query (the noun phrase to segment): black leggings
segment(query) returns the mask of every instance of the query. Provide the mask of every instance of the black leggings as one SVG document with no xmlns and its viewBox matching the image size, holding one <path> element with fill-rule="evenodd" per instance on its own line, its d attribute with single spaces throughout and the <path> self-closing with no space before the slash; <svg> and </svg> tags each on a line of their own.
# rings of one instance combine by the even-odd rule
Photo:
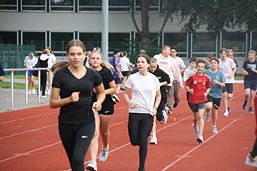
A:
<svg viewBox="0 0 257 171">
<path fill-rule="evenodd" d="M 129 135 L 131 144 L 134 146 L 138 145 L 140 147 L 139 149 L 140 165 L 138 166 L 144 167 L 145 161 L 146 160 L 148 143 L 147 144 L 148 138 L 149 134 L 150 135 L 153 124 L 153 117 L 149 114 L 131 113 L 129 114 L 128 129 Z"/>
<path fill-rule="evenodd" d="M 84 159 L 89 146 L 95 131 L 95 122 L 87 122 L 89 123 L 77 124 L 71 124 L 59 123 L 59 133 L 64 147 L 66 151 L 67 155 L 69 159 L 70 165 L 72 169 L 72 171 L 84 171 Z"/>
<path fill-rule="evenodd" d="M 253 157 L 257 156 L 257 139 L 256 137 L 255 143 L 251 152 L 250 153 Z"/>
<path fill-rule="evenodd" d="M 42 94 L 44 97 L 46 88 L 47 75 L 47 71 L 45 70 L 41 70 L 40 78 L 40 82 L 41 86 L 40 89 L 42 90 Z"/>
</svg>

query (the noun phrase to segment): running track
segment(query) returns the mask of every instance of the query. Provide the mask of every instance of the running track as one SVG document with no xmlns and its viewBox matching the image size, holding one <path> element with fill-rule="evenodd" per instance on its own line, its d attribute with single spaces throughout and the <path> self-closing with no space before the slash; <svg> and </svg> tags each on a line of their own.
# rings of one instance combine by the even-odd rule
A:
<svg viewBox="0 0 257 171">
<path fill-rule="evenodd" d="M 186 170 L 209 171 L 238 171 L 252 171 L 256 169 L 244 164 L 246 156 L 251 149 L 255 139 L 254 132 L 255 124 L 254 115 L 248 114 L 240 108 L 243 101 L 243 84 L 236 84 L 234 91 L 234 98 L 232 102 L 232 114 L 227 117 L 223 117 L 223 106 L 219 112 L 218 125 L 219 133 L 215 135 L 211 133 L 211 122 L 205 124 L 204 137 L 204 142 L 201 146 L 195 141 L 195 137 L 191 125 L 193 117 L 185 99 L 185 93 L 182 89 L 182 101 L 169 117 L 168 123 L 164 125 L 158 123 L 157 128 L 158 145 L 149 145 L 149 150 L 146 165 L 146 171 L 159 171 L 163 170 L 182 171 Z M 66 155 L 59 138 L 57 125 L 58 109 L 51 109 L 47 106 L 43 106 L 27 109 L 0 113 L 0 171 L 11 171 L 15 170 L 24 171 L 60 171 L 69 170 L 69 164 Z M 138 147 L 134 147 L 130 145 L 127 131 L 127 126 L 128 110 L 123 98 L 120 96 L 122 101 L 115 106 L 115 112 L 111 127 L 111 137 L 110 152 L 108 160 L 103 163 L 98 162 L 98 169 L 104 171 L 136 171 L 138 166 Z M 89 159 L 88 155 L 85 160 L 85 165 Z"/>
</svg>

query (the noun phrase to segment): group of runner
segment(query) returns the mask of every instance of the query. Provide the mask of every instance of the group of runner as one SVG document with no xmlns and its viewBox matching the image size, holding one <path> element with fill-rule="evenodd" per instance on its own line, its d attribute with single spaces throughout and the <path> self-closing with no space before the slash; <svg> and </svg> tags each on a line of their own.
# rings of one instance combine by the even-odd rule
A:
<svg viewBox="0 0 257 171">
<path fill-rule="evenodd" d="M 73 170 L 84 170 L 84 159 L 88 148 L 90 148 L 91 161 L 87 165 L 87 170 L 97 170 L 98 137 L 101 135 L 102 141 L 102 149 L 98 159 L 103 162 L 107 159 L 110 146 L 110 133 L 109 128 L 112 116 L 114 112 L 114 106 L 119 100 L 118 93 L 121 85 L 122 90 L 126 90 L 123 94 L 129 109 L 128 131 L 131 144 L 135 146 L 139 146 L 139 171 L 145 171 L 145 164 L 148 148 L 148 138 L 151 134 L 150 144 L 157 144 L 156 127 L 157 120 L 161 123 L 167 123 L 168 113 L 172 113 L 172 108 L 178 107 L 180 100 L 180 89 L 184 88 L 187 93 L 188 104 L 194 115 L 193 126 L 197 142 L 203 143 L 204 120 L 208 122 L 212 113 L 212 133 L 218 133 L 217 124 L 217 116 L 220 103 L 222 98 L 225 109 L 224 116 L 228 116 L 231 112 L 230 103 L 233 96 L 233 91 L 234 75 L 237 69 L 236 65 L 233 59 L 227 57 L 227 49 L 220 49 L 220 59 L 214 57 L 209 60 L 210 69 L 206 70 L 208 62 L 202 59 L 191 58 L 189 67 L 187 69 L 182 59 L 177 56 L 176 49 L 167 45 L 163 45 L 161 53 L 151 58 L 143 52 L 138 55 L 136 59 L 136 68 L 132 74 L 128 77 L 128 71 L 131 65 L 127 58 L 127 53 L 123 55 L 125 59 L 119 63 L 120 51 L 115 50 L 114 55 L 108 63 L 104 62 L 100 49 L 94 50 L 87 58 L 90 68 L 84 66 L 85 54 L 85 48 L 82 42 L 78 40 L 73 40 L 68 43 L 66 51 L 69 62 L 56 63 L 52 68 L 55 74 L 50 102 L 51 107 L 61 107 L 59 118 L 59 133 Z M 257 64 L 255 51 L 249 51 L 248 58 L 245 62 L 243 68 L 243 72 L 245 76 L 245 101 L 242 108 L 246 110 L 246 105 L 249 104 L 248 112 L 252 113 L 253 99 L 257 83 Z M 127 70 L 121 70 L 121 65 Z M 182 79 L 182 73 L 184 73 L 184 79 Z M 127 77 L 127 80 L 121 80 Z"/>
</svg>

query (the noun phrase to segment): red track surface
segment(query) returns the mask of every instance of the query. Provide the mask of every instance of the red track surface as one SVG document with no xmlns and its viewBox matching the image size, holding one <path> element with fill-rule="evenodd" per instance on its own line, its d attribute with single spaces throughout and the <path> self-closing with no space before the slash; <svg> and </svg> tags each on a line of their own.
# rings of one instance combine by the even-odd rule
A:
<svg viewBox="0 0 257 171">
<path fill-rule="evenodd" d="M 211 122 L 205 124 L 204 137 L 205 142 L 200 146 L 197 142 L 191 126 L 193 116 L 185 100 L 184 91 L 181 93 L 182 99 L 179 105 L 169 117 L 168 123 L 164 125 L 158 124 L 157 129 L 158 145 L 149 145 L 148 155 L 146 165 L 146 170 L 151 171 L 167 170 L 182 171 L 186 170 L 209 171 L 219 170 L 224 171 L 236 170 L 241 171 L 250 171 L 255 169 L 244 164 L 246 156 L 251 149 L 255 139 L 254 132 L 255 124 L 254 115 L 250 115 L 241 109 L 241 104 L 243 101 L 243 84 L 235 84 L 235 89 L 234 98 L 232 102 L 232 114 L 227 117 L 223 117 L 223 106 L 219 112 L 218 125 L 219 133 L 215 135 L 211 133 Z M 57 125 L 58 109 L 51 109 L 47 106 L 0 113 L 0 171 L 12 171 L 14 170 L 25 171 L 29 170 L 34 171 L 57 171 L 69 169 L 69 164 L 58 134 Z M 115 113 L 111 125 L 111 136 L 110 153 L 107 161 L 103 163 L 98 162 L 98 169 L 106 171 L 136 171 L 138 166 L 138 147 L 130 146 L 127 130 L 128 109 L 123 98 L 115 107 Z M 85 164 L 89 159 L 87 155 Z"/>
</svg>

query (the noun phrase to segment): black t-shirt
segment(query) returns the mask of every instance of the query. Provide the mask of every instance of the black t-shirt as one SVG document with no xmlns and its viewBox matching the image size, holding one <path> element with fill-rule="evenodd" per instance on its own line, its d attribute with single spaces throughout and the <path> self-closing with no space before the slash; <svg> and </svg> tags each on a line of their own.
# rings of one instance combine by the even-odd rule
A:
<svg viewBox="0 0 257 171">
<path fill-rule="evenodd" d="M 4 76 L 5 74 L 4 70 L 3 69 L 2 65 L 0 65 L 0 76 Z"/>
<path fill-rule="evenodd" d="M 103 68 L 99 71 L 98 72 L 100 75 L 105 89 L 109 89 L 110 88 L 109 83 L 114 80 L 114 75 L 113 77 L 111 70 L 106 67 L 101 67 Z M 107 95 L 106 96 L 105 100 L 102 105 L 103 106 L 108 105 L 112 105 L 114 104 L 112 100 L 112 98 L 110 94 L 109 94 Z M 94 100 L 96 100 L 96 97 L 94 97 Z"/>
<path fill-rule="evenodd" d="M 244 79 L 247 80 L 257 80 L 257 73 L 256 73 L 252 71 L 251 72 L 251 68 L 255 68 L 253 69 L 257 70 L 257 60 L 256 60 L 252 62 L 251 62 L 248 60 L 246 60 L 243 65 L 244 70 L 246 70 L 249 74 L 250 75 L 245 75 Z"/>
<path fill-rule="evenodd" d="M 55 75 L 53 80 L 52 87 L 60 88 L 61 89 L 60 94 L 60 99 L 65 98 L 70 96 L 74 92 L 80 92 L 79 97 L 79 101 L 70 103 L 66 105 L 61 107 L 60 112 L 59 118 L 59 122 L 66 123 L 76 124 L 81 123 L 94 121 L 94 116 L 92 110 L 92 104 L 93 88 L 96 87 L 102 83 L 102 81 L 100 75 L 96 72 L 88 68 L 86 74 L 81 79 L 77 79 L 69 70 L 68 67 L 64 67 L 64 68 L 57 71 Z"/>
</svg>

